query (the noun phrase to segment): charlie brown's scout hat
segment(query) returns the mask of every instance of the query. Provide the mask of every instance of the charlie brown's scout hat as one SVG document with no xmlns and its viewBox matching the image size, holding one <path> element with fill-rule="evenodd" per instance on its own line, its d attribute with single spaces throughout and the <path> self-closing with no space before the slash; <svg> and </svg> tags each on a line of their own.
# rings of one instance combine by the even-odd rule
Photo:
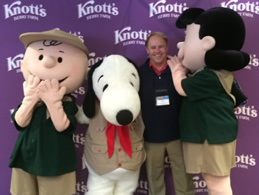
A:
<svg viewBox="0 0 259 195">
<path fill-rule="evenodd" d="M 27 48 L 30 43 L 43 40 L 53 40 L 69 44 L 74 46 L 84 51 L 88 57 L 88 53 L 89 53 L 87 48 L 80 38 L 72 34 L 56 29 L 52 29 L 54 30 L 50 30 L 41 32 L 30 32 L 21 34 L 19 37 L 21 41 L 25 46 Z"/>
</svg>

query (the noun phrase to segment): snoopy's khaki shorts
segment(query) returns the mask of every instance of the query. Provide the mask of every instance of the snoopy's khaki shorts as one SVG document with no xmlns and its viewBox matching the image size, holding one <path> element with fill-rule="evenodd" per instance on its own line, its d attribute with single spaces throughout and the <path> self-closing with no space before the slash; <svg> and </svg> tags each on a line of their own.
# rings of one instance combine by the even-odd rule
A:
<svg viewBox="0 0 259 195">
<path fill-rule="evenodd" d="M 202 144 L 190 143 L 184 142 L 183 145 L 183 149 L 184 157 L 186 168 L 187 173 L 197 174 L 198 173 L 205 173 L 210 174 L 216 176 L 229 176 L 231 168 L 235 167 L 236 165 L 235 161 L 236 143 L 236 139 L 232 142 L 224 144 L 208 144 L 207 140 Z"/>
<path fill-rule="evenodd" d="M 10 190 L 12 195 L 70 195 L 75 194 L 75 187 L 76 179 L 75 172 L 68 173 L 60 176 L 48 177 L 42 177 L 33 175 L 26 172 L 21 169 L 15 168 L 13 168 L 12 171 L 11 184 L 11 188 Z"/>
</svg>

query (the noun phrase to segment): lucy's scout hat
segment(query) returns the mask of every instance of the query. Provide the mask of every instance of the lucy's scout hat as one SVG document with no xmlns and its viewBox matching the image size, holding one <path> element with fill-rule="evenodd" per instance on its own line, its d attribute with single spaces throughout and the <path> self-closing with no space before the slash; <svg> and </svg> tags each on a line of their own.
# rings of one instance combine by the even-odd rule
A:
<svg viewBox="0 0 259 195">
<path fill-rule="evenodd" d="M 84 43 L 83 43 L 81 39 L 74 35 L 57 29 L 53 29 L 53 30 L 44 31 L 40 32 L 30 32 L 21 34 L 19 37 L 21 41 L 25 46 L 27 48 L 30 43 L 42 40 L 53 40 L 69 44 L 74 46 L 84 51 L 88 57 L 88 50 Z"/>
</svg>

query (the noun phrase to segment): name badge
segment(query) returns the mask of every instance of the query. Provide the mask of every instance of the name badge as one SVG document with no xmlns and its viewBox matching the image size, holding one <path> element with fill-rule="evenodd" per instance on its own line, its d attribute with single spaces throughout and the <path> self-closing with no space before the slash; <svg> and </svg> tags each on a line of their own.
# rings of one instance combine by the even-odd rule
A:
<svg viewBox="0 0 259 195">
<path fill-rule="evenodd" d="M 165 96 L 157 96 L 156 99 L 156 106 L 161 106 L 170 105 L 169 96 L 167 95 L 163 95 Z"/>
<path fill-rule="evenodd" d="M 170 105 L 170 103 L 169 94 L 167 89 L 159 89 L 155 90 L 155 96 L 156 102 L 156 106 L 163 106 Z"/>
</svg>

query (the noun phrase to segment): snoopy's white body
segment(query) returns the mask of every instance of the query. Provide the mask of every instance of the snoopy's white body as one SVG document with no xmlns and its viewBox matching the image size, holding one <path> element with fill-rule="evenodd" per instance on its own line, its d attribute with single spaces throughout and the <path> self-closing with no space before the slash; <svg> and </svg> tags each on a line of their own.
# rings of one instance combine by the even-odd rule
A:
<svg viewBox="0 0 259 195">
<path fill-rule="evenodd" d="M 140 100 L 138 95 L 139 85 L 139 76 L 137 71 L 133 64 L 123 57 L 118 55 L 112 55 L 105 58 L 100 66 L 95 69 L 92 75 L 92 82 L 94 91 L 98 100 L 95 101 L 95 113 L 94 117 L 90 118 L 89 125 L 85 138 L 84 156 L 89 173 L 88 178 L 88 191 L 85 195 L 95 195 L 99 194 L 104 195 L 129 195 L 133 194 L 138 185 L 138 181 L 140 168 L 145 159 L 145 154 L 143 144 L 143 136 L 144 126 L 140 112 Z M 129 128 L 129 135 L 131 143 L 132 155 L 131 157 L 125 152 L 121 146 L 117 133 L 115 134 L 114 145 L 114 150 L 112 155 L 109 159 L 108 152 L 106 132 L 107 122 L 111 123 L 118 126 L 127 125 Z"/>
</svg>

